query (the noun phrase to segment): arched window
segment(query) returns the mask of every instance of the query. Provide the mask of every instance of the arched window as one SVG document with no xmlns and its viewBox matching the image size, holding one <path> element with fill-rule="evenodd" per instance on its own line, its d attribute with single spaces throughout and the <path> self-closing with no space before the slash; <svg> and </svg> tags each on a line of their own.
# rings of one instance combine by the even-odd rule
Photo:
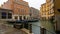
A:
<svg viewBox="0 0 60 34">
<path fill-rule="evenodd" d="M 19 19 L 22 20 L 22 16 L 19 16 Z"/>
<path fill-rule="evenodd" d="M 26 16 L 24 16 L 24 19 L 26 19 Z"/>
<path fill-rule="evenodd" d="M 18 18 L 18 16 L 15 16 L 16 21 Z"/>
</svg>

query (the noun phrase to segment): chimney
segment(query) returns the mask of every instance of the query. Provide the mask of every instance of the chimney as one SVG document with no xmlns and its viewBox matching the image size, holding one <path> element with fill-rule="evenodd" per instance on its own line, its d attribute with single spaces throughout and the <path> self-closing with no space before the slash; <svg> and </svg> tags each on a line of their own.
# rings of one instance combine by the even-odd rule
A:
<svg viewBox="0 0 60 34">
<path fill-rule="evenodd" d="M 4 3 L 5 5 L 5 2 Z"/>
</svg>

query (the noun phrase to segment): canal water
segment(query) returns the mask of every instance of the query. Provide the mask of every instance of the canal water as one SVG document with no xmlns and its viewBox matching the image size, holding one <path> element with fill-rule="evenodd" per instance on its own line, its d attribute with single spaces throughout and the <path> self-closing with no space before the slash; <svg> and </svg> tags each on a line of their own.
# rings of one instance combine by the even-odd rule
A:
<svg viewBox="0 0 60 34">
<path fill-rule="evenodd" d="M 50 21 L 39 21 L 39 22 L 35 22 L 36 23 L 32 22 L 31 24 L 32 24 L 32 31 L 34 34 L 41 34 L 41 24 L 42 24 L 42 26 L 44 26 L 45 29 L 46 29 L 46 31 L 45 34 L 55 34 L 55 32 L 54 32 L 54 27 L 53 27 L 53 24 Z M 43 25 L 44 24 L 44 25 Z"/>
<path fill-rule="evenodd" d="M 32 32 L 33 34 L 40 34 L 41 33 L 41 24 L 42 24 L 42 26 L 44 26 L 47 29 L 46 34 L 55 34 L 53 32 L 55 32 L 53 31 L 53 27 L 52 26 L 53 26 L 49 21 L 38 21 L 38 22 L 31 22 L 30 24 L 32 24 Z M 26 26 L 27 24 L 25 25 Z M 46 24 L 44 25 L 44 24 Z M 10 26 L 10 25 L 9 26 Z M 11 25 L 12 26 L 12 25 Z M 29 26 L 28 27 L 29 27 Z M 53 31 L 53 32 L 52 32 Z"/>
<path fill-rule="evenodd" d="M 31 25 L 32 23 L 32 32 L 35 34 L 40 34 L 40 21 L 38 22 L 33 23 L 32 21 Z"/>
</svg>

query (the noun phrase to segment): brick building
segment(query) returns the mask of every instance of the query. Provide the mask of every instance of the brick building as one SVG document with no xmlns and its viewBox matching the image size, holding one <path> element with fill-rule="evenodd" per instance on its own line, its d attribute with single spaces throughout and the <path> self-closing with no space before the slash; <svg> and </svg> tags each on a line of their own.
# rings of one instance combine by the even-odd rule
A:
<svg viewBox="0 0 60 34">
<path fill-rule="evenodd" d="M 13 15 L 12 17 L 15 21 L 15 19 L 19 20 L 28 19 L 29 17 L 29 7 L 28 2 L 26 2 L 22 0 L 9 0 L 3 4 L 2 7 L 3 8 L 7 9 L 11 9 L 13 11 Z"/>
</svg>

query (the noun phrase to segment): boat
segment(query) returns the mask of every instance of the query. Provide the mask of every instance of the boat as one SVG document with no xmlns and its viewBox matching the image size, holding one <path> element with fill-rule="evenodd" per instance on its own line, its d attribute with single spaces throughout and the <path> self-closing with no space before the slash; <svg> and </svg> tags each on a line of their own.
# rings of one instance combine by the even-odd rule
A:
<svg viewBox="0 0 60 34">
<path fill-rule="evenodd" d="M 26 23 L 31 22 L 29 23 L 34 22 L 38 22 L 40 20 L 36 19 L 31 19 L 33 20 L 18 20 L 14 21 L 10 20 L 12 21 L 8 21 L 6 22 L 15 23 Z"/>
<path fill-rule="evenodd" d="M 28 20 L 28 22 L 38 22 L 40 20 L 36 19 L 31 19 L 33 20 Z"/>
</svg>

